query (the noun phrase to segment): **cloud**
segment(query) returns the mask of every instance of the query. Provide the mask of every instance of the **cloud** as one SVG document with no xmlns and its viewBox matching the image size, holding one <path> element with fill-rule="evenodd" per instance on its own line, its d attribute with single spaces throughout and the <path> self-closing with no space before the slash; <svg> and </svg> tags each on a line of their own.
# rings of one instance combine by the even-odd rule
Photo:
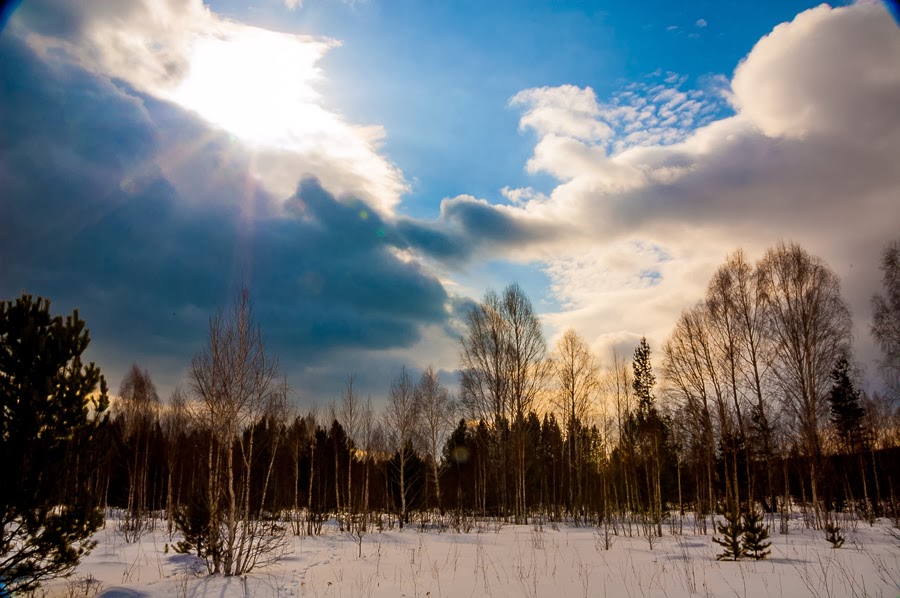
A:
<svg viewBox="0 0 900 598">
<path fill-rule="evenodd" d="M 646 333 L 656 345 L 664 339 L 681 309 L 699 298 L 713 269 L 739 244 L 753 257 L 781 239 L 794 239 L 829 261 L 841 276 L 858 325 L 857 339 L 864 346 L 869 297 L 878 285 L 877 257 L 884 242 L 897 236 L 900 138 L 900 79 L 894 57 L 900 54 L 896 30 L 879 3 L 807 10 L 759 41 L 728 81 L 714 76 L 690 88 L 683 76 L 660 72 L 601 101 L 592 89 L 568 85 L 523 90 L 509 101 L 522 115 L 519 126 L 536 140 L 526 170 L 552 176 L 558 184 L 546 195 L 530 188 L 502 188 L 503 205 L 467 195 L 444 199 L 436 221 L 399 217 L 393 209 L 406 186 L 401 173 L 378 153 L 379 129 L 355 127 L 335 113 L 314 92 L 302 104 L 330 124 L 310 147 L 275 147 L 236 138 L 165 94 L 185 80 L 198 39 L 238 39 L 255 33 L 213 16 L 201 3 L 61 2 L 55 11 L 36 0 L 24 5 L 0 40 L 0 80 L 15 83 L 0 87 L 0 183 L 5 193 L 0 209 L 0 292 L 9 297 L 25 289 L 52 297 L 59 312 L 78 306 L 92 329 L 96 359 L 113 371 L 123 371 L 138 353 L 175 381 L 202 340 L 207 317 L 242 282 L 251 285 L 264 328 L 284 360 L 307 379 L 309 392 L 328 395 L 326 379 L 339 383 L 349 362 L 375 379 L 399 363 L 451 359 L 457 318 L 469 304 L 449 291 L 452 275 L 467 261 L 485 259 L 543 263 L 563 309 L 544 318 L 555 331 L 573 323 L 598 349 L 624 345 Z M 308 52 L 305 65 L 314 83 L 318 61 L 333 43 L 289 35 Z"/>
<path fill-rule="evenodd" d="M 318 64 L 328 51 L 339 45 L 335 40 L 268 31 L 222 18 L 198 0 L 136 1 L 99 0 L 94 2 L 36 0 L 22 5 L 11 21 L 11 30 L 42 57 L 62 69 L 77 66 L 97 75 L 124 82 L 139 93 L 174 102 L 200 115 L 204 120 L 238 138 L 258 153 L 250 171 L 270 193 L 282 199 L 289 197 L 303 173 L 315 174 L 332 192 L 362 197 L 381 213 L 391 213 L 408 187 L 399 169 L 378 152 L 385 133 L 380 126 L 361 126 L 350 123 L 327 105 L 315 87 L 324 78 Z"/>
<path fill-rule="evenodd" d="M 550 200 L 546 195 L 537 191 L 530 187 L 518 188 L 511 188 L 505 185 L 501 190 L 501 194 L 511 202 L 516 205 L 520 205 L 524 206 L 529 204 L 536 205 Z"/>
<path fill-rule="evenodd" d="M 136 358 L 155 373 L 162 388 L 172 387 L 203 340 L 209 315 L 229 301 L 238 284 L 251 288 L 263 331 L 302 391 L 304 371 L 334 360 L 344 368 L 349 363 L 335 356 L 415 348 L 425 331 L 448 342 L 457 303 L 421 261 L 397 256 L 411 245 L 398 221 L 386 219 L 363 197 L 333 194 L 316 178 L 304 178 L 286 201 L 271 194 L 252 173 L 256 154 L 184 109 L 83 69 L 43 60 L 16 36 L 1 37 L 0 79 L 17 83 L 0 87 L 0 139 L 0 185 L 5 191 L 0 208 L 0 296 L 11 297 L 24 290 L 52 298 L 57 313 L 79 308 L 93 335 L 92 356 L 115 381 Z M 334 376 L 335 385 L 350 372 Z"/>
<path fill-rule="evenodd" d="M 540 205 L 478 205 L 480 223 L 489 221 L 489 211 L 502 219 L 501 231 L 527 231 L 517 247 L 506 245 L 502 255 L 525 262 L 540 255 L 565 310 L 545 317 L 556 328 L 575 322 L 600 348 L 646 333 L 656 344 L 663 341 L 681 309 L 702 297 L 708 278 L 729 252 L 742 245 L 752 257 L 781 240 L 793 239 L 826 259 L 844 280 L 844 291 L 855 317 L 857 343 L 862 361 L 869 362 L 873 352 L 867 334 L 868 298 L 878 287 L 877 258 L 882 246 L 897 235 L 896 222 L 900 220 L 900 173 L 895 166 L 900 150 L 900 39 L 882 4 L 862 3 L 840 8 L 816 7 L 779 26 L 761 40 L 737 67 L 731 82 L 709 78 L 706 90 L 687 90 L 679 78 L 625 89 L 606 102 L 597 101 L 592 90 L 567 87 L 522 91 L 513 104 L 524 108 L 520 126 L 534 130 L 538 137 L 527 171 L 550 174 L 560 182 Z M 537 235 L 542 223 L 558 234 Z"/>
<path fill-rule="evenodd" d="M 900 71 L 894 59 L 900 54 L 900 40 L 896 28 L 880 4 L 867 3 L 841 9 L 832 9 L 823 5 L 800 14 L 791 23 L 781 25 L 759 41 L 745 60 L 738 66 L 733 79 L 734 103 L 744 117 L 755 124 L 768 136 L 794 138 L 818 133 L 850 136 L 883 135 L 883 127 L 897 121 L 900 111 L 896 95 L 900 82 Z"/>
<path fill-rule="evenodd" d="M 46 53 L 54 49 L 90 70 L 126 80 L 145 91 L 174 85 L 188 72 L 191 47 L 197 39 L 215 34 L 222 24 L 200 0 L 154 2 L 149 0 L 126 2 L 107 0 L 86 3 L 75 0 L 34 0 L 21 5 L 10 24 L 23 28 L 32 47 Z"/>
<path fill-rule="evenodd" d="M 705 19 L 701 18 L 696 21 L 695 24 L 696 27 L 703 28 L 707 27 L 708 25 L 707 21 Z"/>
<path fill-rule="evenodd" d="M 518 93 L 510 101 L 510 106 L 525 108 L 525 114 L 520 121 L 520 129 L 532 128 L 539 136 L 560 135 L 586 141 L 597 141 L 605 139 L 612 133 L 611 129 L 598 119 L 599 109 L 594 91 L 590 88 L 582 89 L 572 85 L 565 85 L 558 87 L 546 87 L 529 89 Z"/>
</svg>

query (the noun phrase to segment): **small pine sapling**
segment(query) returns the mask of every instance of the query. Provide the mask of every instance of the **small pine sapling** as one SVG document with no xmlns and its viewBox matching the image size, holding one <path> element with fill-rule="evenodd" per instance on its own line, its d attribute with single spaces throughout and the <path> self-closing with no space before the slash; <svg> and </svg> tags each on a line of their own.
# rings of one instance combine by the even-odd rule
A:
<svg viewBox="0 0 900 598">
<path fill-rule="evenodd" d="M 767 528 L 763 523 L 763 517 L 756 509 L 752 508 L 749 512 L 745 513 L 743 517 L 743 548 L 744 554 L 756 560 L 763 560 L 772 552 L 768 549 L 771 545 Z"/>
<path fill-rule="evenodd" d="M 831 521 L 826 523 L 824 528 L 826 536 L 826 540 L 832 545 L 832 548 L 840 548 L 843 544 L 846 541 L 841 532 L 841 528 L 835 523 Z"/>
<path fill-rule="evenodd" d="M 743 529 L 741 521 L 741 516 L 737 508 L 723 514 L 725 521 L 717 525 L 717 531 L 724 536 L 720 539 L 713 536 L 713 542 L 723 547 L 724 551 L 716 556 L 716 560 L 731 560 L 738 561 L 744 554 L 744 549 L 741 540 Z"/>
</svg>

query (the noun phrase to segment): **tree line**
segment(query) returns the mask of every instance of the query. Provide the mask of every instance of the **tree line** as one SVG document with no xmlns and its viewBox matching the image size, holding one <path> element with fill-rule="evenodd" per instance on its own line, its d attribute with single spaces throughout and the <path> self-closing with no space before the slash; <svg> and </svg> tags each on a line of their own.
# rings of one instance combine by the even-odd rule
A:
<svg viewBox="0 0 900 598">
<path fill-rule="evenodd" d="M 643 338 L 629 359 L 615 354 L 604 364 L 577 331 L 569 329 L 549 348 L 531 302 L 518 284 L 487 294 L 468 311 L 459 343 L 459 388 L 455 397 L 431 366 L 417 376 L 403 368 L 389 383 L 387 399 L 379 410 L 360 394 L 352 374 L 332 406 L 298 411 L 276 357 L 268 351 L 247 290 L 210 319 L 205 342 L 192 359 L 185 384 L 162 401 L 148 372 L 135 364 L 125 377 L 111 405 L 100 370 L 79 360 L 90 339 L 77 312 L 66 319 L 50 316 L 48 301 L 24 296 L 0 307 L 0 389 L 3 401 L 0 456 L 17 478 L 0 486 L 0 580 L 11 590 L 29 590 L 47 578 L 70 570 L 91 546 L 89 537 L 102 523 L 102 509 L 116 509 L 111 521 L 129 542 L 162 525 L 178 550 L 200 555 L 211 573 L 241 575 L 282 556 L 292 534 L 318 534 L 328 519 L 360 542 L 370 530 L 413 525 L 425 529 L 468 531 L 490 522 L 597 525 L 609 547 L 611 534 L 642 535 L 652 544 L 666 526 L 679 534 L 687 521 L 695 533 L 711 533 L 718 513 L 734 521 L 759 509 L 786 534 L 788 514 L 799 509 L 810 527 L 832 526 L 836 512 L 849 513 L 869 521 L 886 514 L 898 518 L 894 484 L 898 477 L 900 427 L 900 242 L 893 242 L 882 253 L 883 290 L 873 298 L 872 334 L 880 350 L 884 392 L 863 393 L 851 349 L 851 319 L 837 278 L 825 262 L 795 244 L 778 244 L 754 264 L 739 250 L 730 255 L 712 276 L 703 299 L 682 312 L 669 336 L 655 353 Z"/>
</svg>

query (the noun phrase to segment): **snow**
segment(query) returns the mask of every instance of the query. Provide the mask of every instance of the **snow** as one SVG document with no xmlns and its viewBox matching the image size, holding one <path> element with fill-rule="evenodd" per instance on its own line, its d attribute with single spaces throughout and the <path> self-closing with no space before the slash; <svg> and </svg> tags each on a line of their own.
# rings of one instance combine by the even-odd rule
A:
<svg viewBox="0 0 900 598">
<path fill-rule="evenodd" d="M 293 551 L 276 564 L 239 577 L 208 576 L 198 558 L 174 553 L 163 523 L 133 544 L 125 543 L 112 520 L 95 535 L 97 546 L 68 579 L 54 580 L 39 591 L 49 596 L 101 596 L 112 598 L 152 596 L 228 598 L 233 596 L 288 597 L 421 597 L 617 596 L 638 597 L 739 596 L 800 598 L 806 596 L 900 596 L 900 540 L 891 537 L 889 521 L 844 524 L 845 546 L 832 550 L 822 531 L 806 529 L 799 518 L 792 522 L 789 535 L 778 534 L 776 525 L 771 529 L 772 553 L 768 560 L 728 562 L 714 560 L 718 549 L 709 536 L 694 534 L 687 522 L 681 535 L 666 527 L 662 538 L 655 539 L 652 548 L 636 526 L 633 536 L 613 535 L 610 550 L 605 550 L 601 529 L 587 527 L 480 523 L 469 533 L 432 530 L 421 532 L 416 526 L 363 535 L 361 558 L 355 537 L 340 532 L 332 521 L 320 536 L 291 536 Z"/>
</svg>

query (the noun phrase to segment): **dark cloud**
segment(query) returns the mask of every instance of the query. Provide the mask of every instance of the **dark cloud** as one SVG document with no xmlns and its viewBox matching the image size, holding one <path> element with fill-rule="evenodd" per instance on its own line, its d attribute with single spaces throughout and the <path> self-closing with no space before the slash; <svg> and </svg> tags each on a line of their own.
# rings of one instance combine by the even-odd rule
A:
<svg viewBox="0 0 900 598">
<path fill-rule="evenodd" d="M 55 312 L 78 307 L 93 333 L 92 356 L 115 374 L 136 359 L 168 370 L 158 374 L 164 386 L 173 384 L 204 339 L 207 319 L 217 307 L 228 303 L 237 285 L 246 284 L 251 289 L 262 328 L 289 371 L 327 362 L 340 352 L 409 347 L 420 337 L 422 325 L 446 326 L 453 303 L 439 281 L 415 261 L 400 259 L 395 250 L 428 244 L 414 222 L 387 223 L 362 200 L 331 195 L 315 178 L 304 179 L 287 203 L 277 202 L 248 174 L 246 151 L 223 133 L 213 131 L 184 111 L 81 69 L 38 57 L 14 35 L 0 37 L 0 103 L 4 108 L 0 115 L 0 295 L 8 299 L 23 290 L 53 298 Z"/>
</svg>

